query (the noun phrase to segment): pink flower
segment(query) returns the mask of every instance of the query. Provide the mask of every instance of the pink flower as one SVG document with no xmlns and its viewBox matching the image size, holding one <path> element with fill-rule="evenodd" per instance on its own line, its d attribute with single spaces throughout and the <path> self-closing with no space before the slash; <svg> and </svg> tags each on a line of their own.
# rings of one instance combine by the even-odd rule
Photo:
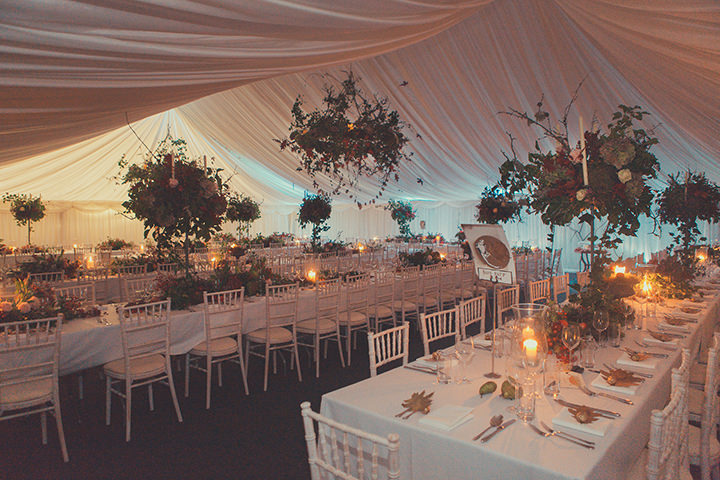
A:
<svg viewBox="0 0 720 480">
<path fill-rule="evenodd" d="M 29 313 L 31 310 L 31 306 L 29 303 L 25 302 L 21 302 L 16 305 L 18 309 L 21 313 L 25 314 Z"/>
<path fill-rule="evenodd" d="M 173 178 L 172 177 L 169 181 L 169 185 L 171 188 L 175 188 L 179 185 L 179 181 L 177 179 Z"/>
<path fill-rule="evenodd" d="M 0 310 L 3 312 L 9 312 L 13 309 L 13 305 L 11 302 L 7 301 L 2 301 L 4 302 L 0 302 Z"/>
</svg>

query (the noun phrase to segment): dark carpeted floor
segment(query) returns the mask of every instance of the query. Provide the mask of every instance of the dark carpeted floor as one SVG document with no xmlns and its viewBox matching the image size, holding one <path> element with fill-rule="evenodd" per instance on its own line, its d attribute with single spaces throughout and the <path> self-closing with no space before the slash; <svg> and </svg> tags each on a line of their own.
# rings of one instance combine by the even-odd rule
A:
<svg viewBox="0 0 720 480">
<path fill-rule="evenodd" d="M 168 389 L 160 384 L 155 387 L 155 412 L 149 412 L 146 389 L 142 387 L 133 391 L 132 440 L 128 443 L 124 442 L 123 405 L 114 395 L 111 426 L 106 426 L 104 420 L 104 384 L 98 368 L 85 372 L 85 398 L 78 400 L 76 375 L 61 378 L 61 403 L 70 463 L 63 464 L 53 418 L 48 416 L 48 445 L 42 445 L 39 415 L 0 422 L 0 479 L 231 479 L 309 479 L 306 449 L 299 405 L 304 400 L 310 400 L 315 411 L 319 410 L 321 395 L 369 377 L 367 345 L 364 335 L 359 335 L 357 349 L 353 351 L 351 367 L 341 368 L 335 344 L 330 344 L 327 359 L 321 363 L 321 377 L 316 379 L 307 353 L 301 351 L 303 381 L 298 383 L 296 371 L 285 371 L 282 362 L 278 362 L 278 374 L 270 376 L 267 393 L 262 391 L 262 361 L 256 358 L 250 360 L 249 380 L 250 396 L 244 394 L 237 365 L 229 364 L 223 368 L 224 387 L 220 388 L 214 379 L 211 409 L 205 410 L 204 373 L 192 370 L 190 398 L 184 398 L 184 373 L 175 371 L 174 376 L 184 422 L 177 423 Z M 417 357 L 423 349 L 414 330 L 411 334 L 411 359 Z"/>
</svg>

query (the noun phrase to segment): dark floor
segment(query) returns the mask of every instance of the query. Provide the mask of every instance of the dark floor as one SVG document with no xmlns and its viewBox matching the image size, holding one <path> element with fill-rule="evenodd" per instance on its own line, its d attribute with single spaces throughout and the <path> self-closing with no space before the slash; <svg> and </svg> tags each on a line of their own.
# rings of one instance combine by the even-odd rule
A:
<svg viewBox="0 0 720 480">
<path fill-rule="evenodd" d="M 85 399 L 79 400 L 77 394 L 77 378 L 73 375 L 61 378 L 61 403 L 70 463 L 63 464 L 53 418 L 48 416 L 48 445 L 42 445 L 39 415 L 0 422 L 0 480 L 31 479 L 287 479 L 309 479 L 306 449 L 299 405 L 303 400 L 310 400 L 315 411 L 319 410 L 321 395 L 369 377 L 367 342 L 361 334 L 349 368 L 341 368 L 335 345 L 330 345 L 327 359 L 321 363 L 321 377 L 316 379 L 307 354 L 301 352 L 303 381 L 298 383 L 296 371 L 285 372 L 281 362 L 278 366 L 278 374 L 270 376 L 267 393 L 262 391 L 262 365 L 259 359 L 251 359 L 249 375 L 250 396 L 244 395 L 237 365 L 230 364 L 223 369 L 224 386 L 219 388 L 214 380 L 211 410 L 205 410 L 204 373 L 192 371 L 190 397 L 184 398 L 183 372 L 174 372 L 184 423 L 177 423 L 168 389 L 159 385 L 155 387 L 155 412 L 149 412 L 146 390 L 142 388 L 134 390 L 133 401 L 132 438 L 129 443 L 124 442 L 123 406 L 114 395 L 111 426 L 106 426 L 104 420 L 104 384 L 98 369 L 85 372 Z M 422 348 L 416 331 L 411 333 L 411 359 L 419 355 Z"/>
</svg>

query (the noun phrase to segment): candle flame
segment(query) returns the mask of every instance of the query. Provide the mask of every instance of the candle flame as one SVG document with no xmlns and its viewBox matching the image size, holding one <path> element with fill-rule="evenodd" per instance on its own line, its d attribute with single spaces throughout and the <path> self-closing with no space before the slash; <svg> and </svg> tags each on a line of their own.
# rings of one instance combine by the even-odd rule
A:
<svg viewBox="0 0 720 480">
<path fill-rule="evenodd" d="M 626 267 L 624 266 L 616 265 L 613 270 L 615 274 L 625 274 L 626 272 Z"/>
<path fill-rule="evenodd" d="M 359 243 L 358 245 L 358 249 L 360 253 L 361 252 L 364 251 L 365 247 L 363 244 Z"/>
<path fill-rule="evenodd" d="M 312 282 L 315 282 L 317 277 L 317 275 L 315 271 L 313 270 L 309 270 L 307 273 L 307 279 Z"/>
</svg>

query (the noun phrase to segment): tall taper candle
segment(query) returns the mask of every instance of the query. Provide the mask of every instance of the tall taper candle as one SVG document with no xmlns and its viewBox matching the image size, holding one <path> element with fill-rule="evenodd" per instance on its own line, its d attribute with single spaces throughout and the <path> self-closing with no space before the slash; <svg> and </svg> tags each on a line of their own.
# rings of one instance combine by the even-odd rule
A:
<svg viewBox="0 0 720 480">
<path fill-rule="evenodd" d="M 206 155 L 203 156 L 204 164 L 204 169 L 206 172 L 207 168 L 207 162 Z"/>
<path fill-rule="evenodd" d="M 173 152 L 171 155 L 171 175 L 172 179 L 175 179 L 175 156 Z"/>
<path fill-rule="evenodd" d="M 580 135 L 580 139 L 582 154 L 583 181 L 585 186 L 589 185 L 588 173 L 587 162 L 587 156 L 585 140 L 584 135 L 584 131 L 583 118 L 581 115 L 579 118 Z"/>
</svg>

